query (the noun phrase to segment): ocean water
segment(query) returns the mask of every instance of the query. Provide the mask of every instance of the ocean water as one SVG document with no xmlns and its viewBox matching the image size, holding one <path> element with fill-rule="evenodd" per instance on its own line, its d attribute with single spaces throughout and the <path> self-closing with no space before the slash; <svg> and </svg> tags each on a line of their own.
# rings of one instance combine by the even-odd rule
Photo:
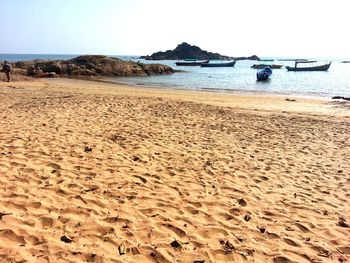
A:
<svg viewBox="0 0 350 263">
<path fill-rule="evenodd" d="M 176 69 L 185 71 L 171 75 L 159 76 L 137 77 L 120 77 L 111 79 L 110 81 L 127 84 L 145 86 L 197 90 L 201 90 L 217 92 L 252 93 L 290 95 L 320 97 L 343 96 L 350 97 L 350 64 L 340 62 L 343 60 L 333 61 L 329 71 L 323 72 L 288 72 L 285 67 L 278 69 L 273 69 L 273 73 L 270 80 L 263 82 L 256 82 L 256 76 L 257 70 L 249 67 L 260 62 L 247 60 L 245 61 L 237 61 L 234 67 L 222 68 L 207 68 L 183 66 L 176 66 L 174 61 L 152 61 L 152 63 L 160 63 L 168 65 Z M 282 64 L 286 66 L 294 66 L 294 62 L 290 61 L 280 61 L 276 60 L 269 63 Z M 150 61 L 138 60 L 141 62 L 150 63 Z M 325 63 L 332 60 L 324 60 Z"/>
<path fill-rule="evenodd" d="M 219 92 L 253 93 L 268 94 L 294 95 L 324 97 L 339 96 L 343 96 L 350 97 L 350 63 L 341 63 L 345 59 L 339 58 L 319 59 L 320 62 L 324 62 L 333 61 L 329 71 L 325 72 L 288 72 L 284 67 L 281 69 L 274 69 L 270 80 L 266 82 L 256 82 L 256 75 L 257 70 L 249 68 L 254 64 L 259 63 L 256 61 L 237 61 L 234 67 L 224 68 L 209 68 L 176 66 L 174 61 L 167 60 L 157 61 L 148 61 L 140 59 L 136 56 L 112 56 L 121 58 L 125 60 L 139 61 L 145 63 L 161 63 L 183 71 L 170 75 L 139 77 L 120 77 L 110 78 L 107 80 L 117 83 L 150 87 L 157 87 L 175 89 L 200 90 Z M 0 54 L 0 61 L 6 60 L 13 61 L 41 59 L 70 59 L 79 55 L 15 54 Z M 270 63 L 294 66 L 294 62 L 290 61 L 279 61 L 277 57 Z M 319 60 L 316 58 L 308 58 L 313 59 Z"/>
<path fill-rule="evenodd" d="M 80 55 L 76 55 L 72 54 L 73 55 L 67 54 L 0 54 L 0 62 L 2 62 L 5 60 L 10 61 L 8 62 L 21 61 L 26 61 L 38 59 L 47 60 L 66 60 L 71 59 Z"/>
</svg>

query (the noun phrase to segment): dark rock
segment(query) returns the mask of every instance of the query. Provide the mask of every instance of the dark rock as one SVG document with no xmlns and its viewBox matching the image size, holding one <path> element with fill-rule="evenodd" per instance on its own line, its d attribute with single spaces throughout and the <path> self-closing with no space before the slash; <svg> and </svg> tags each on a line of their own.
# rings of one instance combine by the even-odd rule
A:
<svg viewBox="0 0 350 263">
<path fill-rule="evenodd" d="M 91 152 L 92 150 L 92 148 L 87 146 L 85 146 L 84 151 L 87 152 Z"/>
<path fill-rule="evenodd" d="M 244 216 L 244 220 L 248 222 L 249 220 L 250 222 L 251 216 L 248 214 L 247 214 Z"/>
<path fill-rule="evenodd" d="M 259 227 L 257 227 L 261 233 L 265 233 L 266 229 L 267 228 L 261 227 L 257 226 Z"/>
<path fill-rule="evenodd" d="M 0 212 L 0 220 L 2 220 L 2 217 L 7 215 L 11 215 L 11 213 L 4 213 Z"/>
<path fill-rule="evenodd" d="M 71 243 L 72 241 L 72 239 L 71 239 L 66 236 L 61 236 L 60 240 L 63 242 L 67 243 Z"/>
<path fill-rule="evenodd" d="M 43 74 L 43 72 L 38 66 L 34 66 L 34 64 L 30 66 L 27 70 L 27 75 L 32 76 L 38 77 L 39 76 Z"/>
<path fill-rule="evenodd" d="M 13 65 L 13 68 L 26 69 L 27 69 L 34 65 L 35 61 L 17 61 L 19 62 L 15 62 L 11 65 Z"/>
<path fill-rule="evenodd" d="M 146 56 L 140 57 L 149 60 L 171 60 L 192 59 L 229 59 L 229 57 L 228 56 L 224 56 L 217 53 L 214 53 L 203 50 L 197 46 L 188 44 L 189 43 L 184 42 L 180 44 L 173 50 L 169 50 L 162 52 L 162 51 L 154 53 L 150 56 Z"/>
<path fill-rule="evenodd" d="M 141 58 L 148 60 L 181 60 L 186 59 L 213 60 L 217 59 L 222 60 L 233 60 L 231 59 L 239 60 L 243 60 L 247 59 L 254 60 L 260 60 L 256 55 L 248 57 L 240 57 L 236 58 L 219 54 L 220 53 L 216 53 L 210 52 L 203 50 L 197 46 L 193 45 L 183 42 L 177 46 L 174 50 L 170 50 L 157 52 L 149 56 L 142 56 Z"/>
<path fill-rule="evenodd" d="M 240 60 L 253 60 L 260 61 L 260 58 L 258 56 L 254 55 L 247 57 L 237 57 L 233 58 L 237 61 Z"/>
<path fill-rule="evenodd" d="M 44 73 L 40 75 L 39 76 L 39 77 L 46 78 L 55 78 L 60 76 L 54 72 L 46 72 L 48 73 Z"/>
<path fill-rule="evenodd" d="M 137 156 L 133 156 L 132 159 L 134 161 L 140 161 L 141 160 L 140 157 Z"/>
<path fill-rule="evenodd" d="M 170 244 L 173 248 L 177 249 L 181 249 L 182 247 L 182 245 L 176 240 L 172 241 Z"/>
<path fill-rule="evenodd" d="M 243 198 L 238 200 L 239 205 L 243 206 L 244 208 L 247 204 L 247 203 Z"/>
<path fill-rule="evenodd" d="M 77 57 L 70 60 L 54 60 L 50 61 L 46 60 L 20 61 L 13 63 L 13 67 L 18 70 L 22 74 L 38 77 L 43 77 L 70 76 L 74 77 L 83 76 L 143 76 L 163 74 L 171 74 L 175 72 L 171 67 L 159 64 L 146 64 L 121 60 L 121 59 L 98 55 L 87 55 Z"/>
<path fill-rule="evenodd" d="M 225 254 L 231 254 L 235 248 L 228 240 L 224 241 L 225 240 L 221 240 L 219 241 L 223 248 L 225 252 Z"/>
<path fill-rule="evenodd" d="M 23 75 L 27 75 L 27 70 L 25 69 L 17 68 L 13 68 L 12 73 L 13 74 Z"/>
<path fill-rule="evenodd" d="M 350 101 L 350 97 L 337 96 L 333 96 L 335 97 L 332 97 L 332 99 L 340 99 Z"/>
<path fill-rule="evenodd" d="M 63 63 L 63 61 L 41 61 L 36 63 L 35 62 L 35 67 L 38 68 L 39 68 L 44 72 L 54 72 L 58 74 L 64 74 L 65 70 L 65 66 Z"/>
<path fill-rule="evenodd" d="M 342 227 L 349 228 L 350 226 L 346 221 L 346 219 L 342 217 L 339 217 L 338 225 Z"/>
</svg>

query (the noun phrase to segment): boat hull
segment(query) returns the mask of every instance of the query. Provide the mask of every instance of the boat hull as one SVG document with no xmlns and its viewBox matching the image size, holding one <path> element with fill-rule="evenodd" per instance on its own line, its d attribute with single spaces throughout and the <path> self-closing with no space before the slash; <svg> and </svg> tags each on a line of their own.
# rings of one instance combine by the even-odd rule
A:
<svg viewBox="0 0 350 263">
<path fill-rule="evenodd" d="M 257 81 L 265 81 L 269 79 L 272 74 L 272 70 L 268 67 L 265 67 L 265 68 L 257 72 Z"/>
<path fill-rule="evenodd" d="M 256 69 L 262 69 L 266 67 L 269 67 L 273 69 L 279 69 L 283 67 L 283 65 L 274 64 L 270 65 L 266 64 L 253 64 L 255 65 L 251 66 L 251 68 Z"/>
<path fill-rule="evenodd" d="M 222 63 L 205 63 L 201 64 L 201 67 L 233 67 L 235 65 L 236 61 L 230 61 L 232 62 Z"/>
<path fill-rule="evenodd" d="M 201 66 L 201 64 L 204 64 L 209 63 L 209 60 L 204 60 L 206 61 L 181 61 L 174 63 L 178 66 Z"/>
<path fill-rule="evenodd" d="M 309 67 L 292 67 L 286 66 L 286 69 L 289 71 L 328 71 L 329 67 L 330 67 L 331 63 L 330 63 L 323 65 L 319 66 Z"/>
</svg>

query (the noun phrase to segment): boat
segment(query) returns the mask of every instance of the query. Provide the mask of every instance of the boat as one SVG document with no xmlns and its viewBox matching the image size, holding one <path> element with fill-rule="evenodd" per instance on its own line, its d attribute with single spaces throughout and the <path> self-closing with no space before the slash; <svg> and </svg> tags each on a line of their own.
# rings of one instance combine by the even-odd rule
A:
<svg viewBox="0 0 350 263">
<path fill-rule="evenodd" d="M 307 59 L 303 59 L 297 58 L 298 59 L 292 58 L 293 59 L 287 58 L 281 58 L 283 59 L 278 59 L 278 61 L 309 61 Z"/>
<path fill-rule="evenodd" d="M 201 67 L 233 67 L 235 65 L 236 61 L 232 60 L 234 61 L 225 62 L 213 63 L 205 63 L 201 64 Z"/>
<path fill-rule="evenodd" d="M 257 75 L 257 81 L 264 81 L 268 80 L 271 75 L 272 75 L 272 71 L 270 67 L 267 67 L 263 68 L 264 69 L 258 71 L 256 77 Z"/>
<path fill-rule="evenodd" d="M 251 66 L 251 68 L 256 69 L 262 69 L 266 67 L 270 67 L 272 69 L 279 69 L 283 67 L 283 65 L 277 64 L 270 64 L 272 65 L 266 64 L 255 64 Z"/>
<path fill-rule="evenodd" d="M 314 66 L 310 66 L 298 67 L 298 64 L 311 63 L 315 63 L 318 61 L 307 61 L 301 60 L 303 61 L 297 60 L 296 59 L 294 67 L 286 66 L 287 70 L 290 71 L 328 71 L 329 68 L 331 64 L 331 62 L 321 65 Z"/>
<path fill-rule="evenodd" d="M 203 64 L 209 63 L 209 60 L 192 60 L 186 59 L 183 61 L 179 61 L 175 63 L 178 66 L 201 66 L 199 65 Z"/>
</svg>

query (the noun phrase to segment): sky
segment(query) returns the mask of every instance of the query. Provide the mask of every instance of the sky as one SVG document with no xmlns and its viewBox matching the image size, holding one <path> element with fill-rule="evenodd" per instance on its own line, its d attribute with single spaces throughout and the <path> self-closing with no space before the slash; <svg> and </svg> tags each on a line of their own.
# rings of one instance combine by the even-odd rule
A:
<svg viewBox="0 0 350 263">
<path fill-rule="evenodd" d="M 0 28 L 0 53 L 41 54 L 95 54 L 118 55 L 149 55 L 154 52 L 172 49 L 183 42 L 198 46 L 205 50 L 231 56 L 247 56 L 255 54 L 259 56 L 279 56 L 288 57 L 297 56 L 320 57 L 350 57 L 349 16 L 350 0 L 291 0 L 160 0 L 0 0 L 0 12 L 2 24 Z"/>
</svg>

